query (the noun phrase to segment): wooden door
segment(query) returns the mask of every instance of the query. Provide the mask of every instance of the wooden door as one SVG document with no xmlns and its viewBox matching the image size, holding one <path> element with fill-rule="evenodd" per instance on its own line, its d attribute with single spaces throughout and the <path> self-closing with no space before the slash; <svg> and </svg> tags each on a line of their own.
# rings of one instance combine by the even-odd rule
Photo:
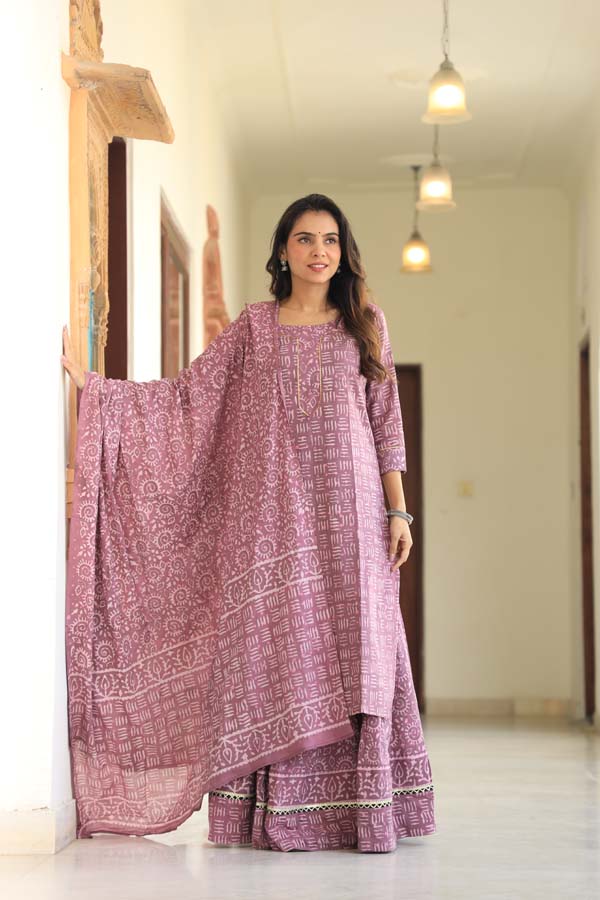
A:
<svg viewBox="0 0 600 900">
<path fill-rule="evenodd" d="M 580 413 L 580 445 L 581 523 L 582 606 L 585 716 L 591 723 L 595 714 L 595 667 L 593 561 L 592 483 L 591 421 L 590 392 L 590 364 L 589 341 L 580 350 L 579 385 Z"/>
<path fill-rule="evenodd" d="M 123 139 L 115 137 L 108 146 L 108 282 L 110 286 L 110 303 L 104 361 L 106 377 L 128 379 L 128 269 L 127 264 L 128 252 L 127 229 L 127 178 L 126 143 Z"/>
<path fill-rule="evenodd" d="M 407 639 L 413 679 L 420 712 L 425 713 L 424 690 L 424 638 L 423 581 L 424 533 L 423 510 L 422 439 L 421 367 L 417 365 L 395 365 L 403 420 L 407 459 L 407 472 L 402 475 L 407 510 L 415 517 L 410 529 L 414 544 L 409 557 L 400 570 L 400 601 Z"/>
</svg>

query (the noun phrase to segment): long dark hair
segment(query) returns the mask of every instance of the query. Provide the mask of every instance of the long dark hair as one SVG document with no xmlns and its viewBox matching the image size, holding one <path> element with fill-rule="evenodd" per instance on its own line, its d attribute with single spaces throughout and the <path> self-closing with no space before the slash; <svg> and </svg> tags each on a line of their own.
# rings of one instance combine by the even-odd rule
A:
<svg viewBox="0 0 600 900">
<path fill-rule="evenodd" d="M 290 204 L 283 213 L 274 231 L 271 241 L 271 254 L 265 267 L 271 276 L 270 293 L 278 300 L 284 300 L 291 295 L 291 271 L 281 270 L 279 252 L 286 247 L 288 238 L 296 220 L 306 211 L 328 211 L 338 224 L 341 253 L 340 265 L 341 271 L 334 274 L 329 283 L 328 301 L 339 309 L 346 329 L 356 339 L 360 352 L 360 371 L 367 379 L 381 382 L 391 375 L 380 361 L 381 351 L 379 332 L 375 315 L 368 305 L 370 301 L 370 291 L 366 284 L 366 274 L 361 261 L 359 250 L 351 230 L 349 221 L 334 201 L 322 194 L 314 193 L 301 198 Z"/>
</svg>

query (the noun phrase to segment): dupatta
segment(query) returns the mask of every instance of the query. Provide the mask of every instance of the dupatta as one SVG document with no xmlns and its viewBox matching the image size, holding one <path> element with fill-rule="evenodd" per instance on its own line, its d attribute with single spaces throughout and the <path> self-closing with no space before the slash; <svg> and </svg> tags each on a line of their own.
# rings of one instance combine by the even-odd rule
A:
<svg viewBox="0 0 600 900">
<path fill-rule="evenodd" d="M 237 776 L 353 734 L 344 697 L 333 622 L 317 553 L 314 509 L 305 490 L 279 387 L 275 321 L 256 303 L 247 306 L 178 377 L 145 382 L 122 381 L 87 372 L 80 399 L 73 503 L 67 571 L 66 656 L 70 756 L 79 838 L 99 832 L 139 835 L 172 831 L 202 805 L 203 794 Z"/>
</svg>

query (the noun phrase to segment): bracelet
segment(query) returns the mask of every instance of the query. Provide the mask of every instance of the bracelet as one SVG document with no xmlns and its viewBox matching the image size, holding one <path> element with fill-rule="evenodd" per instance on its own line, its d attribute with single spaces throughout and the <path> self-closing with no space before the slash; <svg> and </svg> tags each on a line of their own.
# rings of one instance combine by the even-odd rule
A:
<svg viewBox="0 0 600 900">
<path fill-rule="evenodd" d="M 403 510 L 397 509 L 389 509 L 386 513 L 387 516 L 395 515 L 404 518 L 410 525 L 413 521 L 414 517 L 408 513 Z"/>
</svg>

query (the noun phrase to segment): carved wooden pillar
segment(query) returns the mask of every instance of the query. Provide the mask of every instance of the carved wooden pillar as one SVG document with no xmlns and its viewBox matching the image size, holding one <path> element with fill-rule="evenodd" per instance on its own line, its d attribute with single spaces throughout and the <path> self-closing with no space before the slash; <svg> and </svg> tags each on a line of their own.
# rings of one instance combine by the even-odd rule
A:
<svg viewBox="0 0 600 900">
<path fill-rule="evenodd" d="M 202 275 L 204 322 L 204 346 L 206 346 L 228 325 L 230 321 L 224 301 L 219 243 L 219 222 L 216 210 L 209 203 L 206 208 L 206 219 L 208 235 L 203 248 L 203 270 Z"/>
<path fill-rule="evenodd" d="M 174 131 L 148 70 L 121 64 L 104 63 L 101 45 L 103 31 L 99 0 L 70 0 L 70 55 L 62 54 L 62 75 L 71 88 L 69 125 L 71 266 L 70 332 L 72 344 L 82 367 L 104 374 L 104 350 L 106 345 L 109 310 L 109 292 L 107 259 L 108 237 L 108 145 L 115 136 L 174 142 Z M 67 518 L 70 519 L 76 442 L 76 390 L 69 380 L 70 428 L 66 480 Z"/>
</svg>

